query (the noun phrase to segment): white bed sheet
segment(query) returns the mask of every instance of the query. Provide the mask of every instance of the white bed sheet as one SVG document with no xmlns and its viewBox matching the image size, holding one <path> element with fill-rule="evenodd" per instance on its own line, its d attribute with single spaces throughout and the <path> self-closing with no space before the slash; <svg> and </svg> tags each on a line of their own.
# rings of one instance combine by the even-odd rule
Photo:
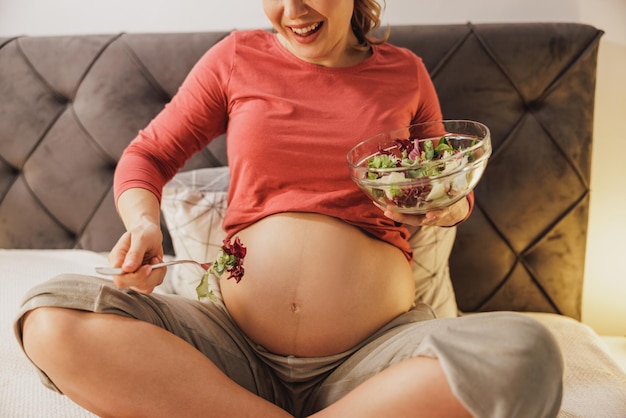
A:
<svg viewBox="0 0 626 418">
<path fill-rule="evenodd" d="M 601 339 L 609 352 L 616 361 L 623 371 L 626 372 L 626 336 L 600 336 Z"/>
</svg>

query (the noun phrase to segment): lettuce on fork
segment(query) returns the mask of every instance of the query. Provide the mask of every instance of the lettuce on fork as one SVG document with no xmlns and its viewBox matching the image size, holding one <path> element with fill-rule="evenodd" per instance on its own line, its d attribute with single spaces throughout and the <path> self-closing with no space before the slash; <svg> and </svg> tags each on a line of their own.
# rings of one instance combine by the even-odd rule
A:
<svg viewBox="0 0 626 418">
<path fill-rule="evenodd" d="M 225 239 L 216 259 L 208 270 L 203 275 L 199 284 L 196 288 L 196 292 L 199 300 L 206 298 L 214 300 L 215 296 L 209 285 L 209 275 L 213 274 L 220 278 L 226 272 L 229 274 L 227 279 L 234 279 L 238 284 L 244 276 L 244 270 L 243 263 L 247 250 L 242 244 L 239 237 L 235 237 L 234 242 L 231 243 L 230 239 Z"/>
</svg>

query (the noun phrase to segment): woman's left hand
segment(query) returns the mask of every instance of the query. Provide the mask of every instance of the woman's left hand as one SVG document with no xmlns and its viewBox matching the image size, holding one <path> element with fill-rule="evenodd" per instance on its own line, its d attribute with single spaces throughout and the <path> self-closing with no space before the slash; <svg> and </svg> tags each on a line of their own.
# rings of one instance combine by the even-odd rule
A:
<svg viewBox="0 0 626 418">
<path fill-rule="evenodd" d="M 467 217 L 469 210 L 469 204 L 466 198 L 461 200 L 447 207 L 437 210 L 430 211 L 425 214 L 416 215 L 399 213 L 382 207 L 375 203 L 378 206 L 383 210 L 385 216 L 397 222 L 414 226 L 433 226 L 450 227 L 455 225 L 462 221 Z"/>
</svg>

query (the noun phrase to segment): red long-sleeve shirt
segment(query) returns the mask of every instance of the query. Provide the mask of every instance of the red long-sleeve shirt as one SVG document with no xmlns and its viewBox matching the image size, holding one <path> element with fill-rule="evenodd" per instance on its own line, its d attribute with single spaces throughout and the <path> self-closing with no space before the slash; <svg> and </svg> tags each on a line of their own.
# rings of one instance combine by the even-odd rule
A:
<svg viewBox="0 0 626 418">
<path fill-rule="evenodd" d="M 302 61 L 285 50 L 271 33 L 259 30 L 234 32 L 209 50 L 194 67 L 173 99 L 134 140 L 125 151 L 115 172 L 115 199 L 128 188 L 137 187 L 148 189 L 160 199 L 162 188 L 194 153 L 198 152 L 217 136 L 226 132 L 231 181 L 224 227 L 229 237 L 266 216 L 281 212 L 313 212 L 339 218 L 402 249 L 410 260 L 411 254 L 407 230 L 386 217 L 358 188 L 350 178 L 346 160 L 346 153 L 360 141 L 381 132 L 415 123 L 442 119 L 437 95 L 422 60 L 408 50 L 385 44 L 373 47 L 373 55 L 357 65 L 341 68 L 322 67 Z"/>
</svg>

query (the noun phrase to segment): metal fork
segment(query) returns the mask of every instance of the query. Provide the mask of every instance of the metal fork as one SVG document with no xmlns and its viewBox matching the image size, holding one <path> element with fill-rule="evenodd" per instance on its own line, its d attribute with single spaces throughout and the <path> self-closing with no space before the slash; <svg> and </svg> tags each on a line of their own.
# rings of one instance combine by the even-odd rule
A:
<svg viewBox="0 0 626 418">
<path fill-rule="evenodd" d="M 190 263 L 195 264 L 208 271 L 213 263 L 208 262 L 204 263 L 198 262 L 194 260 L 173 260 L 175 261 L 164 262 L 151 265 L 153 269 L 166 267 L 177 264 Z M 104 275 L 119 275 L 124 274 L 122 268 L 110 267 L 96 267 L 95 269 L 97 273 Z"/>
</svg>

